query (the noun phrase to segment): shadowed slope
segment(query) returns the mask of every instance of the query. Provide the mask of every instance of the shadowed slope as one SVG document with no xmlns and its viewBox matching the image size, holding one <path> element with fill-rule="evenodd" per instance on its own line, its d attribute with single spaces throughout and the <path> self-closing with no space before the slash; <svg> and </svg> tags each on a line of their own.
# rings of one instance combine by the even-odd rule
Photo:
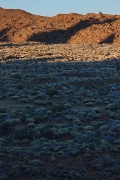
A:
<svg viewBox="0 0 120 180">
<path fill-rule="evenodd" d="M 99 13 L 100 14 L 89 13 L 85 15 L 78 14 L 74 13 L 68 14 L 59 14 L 53 17 L 47 17 L 34 15 L 26 12 L 22 10 L 8 9 L 6 9 L 0 8 L 0 41 L 18 42 L 31 41 L 35 41 L 45 43 L 75 43 L 73 44 L 80 43 L 92 43 L 90 44 L 104 42 L 105 39 L 113 34 L 114 34 L 114 39 L 113 37 L 112 43 L 120 43 L 120 35 L 119 37 L 120 31 L 120 16 L 118 15 L 110 15 Z"/>
<path fill-rule="evenodd" d="M 98 19 L 91 19 L 87 20 L 80 20 L 80 22 L 79 22 L 73 26 L 68 28 L 69 29 L 63 30 L 55 30 L 48 32 L 44 32 L 32 35 L 29 40 L 31 41 L 35 41 L 47 43 L 47 44 L 54 43 L 67 43 L 71 42 L 70 40 L 73 36 L 73 40 L 75 35 L 76 37 L 76 34 L 81 32 L 81 30 L 86 31 L 86 29 L 92 26 L 97 25 L 97 26 L 101 25 L 101 26 L 105 24 L 106 22 L 109 25 L 117 20 L 115 19 L 105 19 L 105 20 L 103 19 L 102 21 Z M 108 41 L 104 41 L 104 39 L 107 39 L 105 35 L 103 35 L 103 39 L 103 43 L 109 43 L 109 39 Z M 95 39 L 92 39 L 93 43 L 99 43 L 99 41 Z M 110 39 L 110 43 L 113 43 L 114 41 L 114 37 L 116 36 L 112 36 L 112 42 Z M 108 35 L 108 37 L 111 37 L 111 35 Z M 80 41 L 76 42 L 76 43 L 80 43 L 78 42 Z M 89 41 L 89 36 L 88 39 Z M 102 44 L 102 41 L 100 41 L 101 42 Z M 81 39 L 82 41 L 82 38 Z"/>
</svg>

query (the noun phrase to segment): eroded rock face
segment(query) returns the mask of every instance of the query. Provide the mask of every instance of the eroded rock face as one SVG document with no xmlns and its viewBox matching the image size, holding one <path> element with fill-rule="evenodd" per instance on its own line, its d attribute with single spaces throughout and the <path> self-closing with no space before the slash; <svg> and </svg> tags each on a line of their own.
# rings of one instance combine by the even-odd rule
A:
<svg viewBox="0 0 120 180">
<path fill-rule="evenodd" d="M 88 13 L 85 15 L 78 14 L 74 13 L 68 14 L 59 14 L 55 16 L 51 17 L 47 17 L 35 15 L 29 13 L 22 10 L 16 9 L 6 9 L 0 8 L 0 41 L 20 42 L 29 41 L 35 41 L 49 44 L 54 43 L 68 43 L 72 44 L 85 43 L 93 44 L 98 43 L 116 43 L 114 44 L 120 43 L 120 15 L 112 15 L 104 14 L 100 12 L 97 14 L 92 13 Z"/>
</svg>

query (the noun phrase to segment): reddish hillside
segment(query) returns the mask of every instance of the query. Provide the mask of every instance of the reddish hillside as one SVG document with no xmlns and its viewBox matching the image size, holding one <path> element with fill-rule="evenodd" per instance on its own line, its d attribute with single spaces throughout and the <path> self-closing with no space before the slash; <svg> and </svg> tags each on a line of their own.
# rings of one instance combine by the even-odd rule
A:
<svg viewBox="0 0 120 180">
<path fill-rule="evenodd" d="M 89 13 L 85 15 L 78 14 L 74 13 L 68 14 L 59 14 L 53 17 L 47 17 L 34 15 L 18 9 L 6 9 L 0 8 L 0 41 L 24 42 L 25 41 L 36 41 L 46 43 L 75 43 L 73 44 L 80 43 L 120 43 L 120 15 L 111 15 L 99 13 L 100 14 Z"/>
</svg>

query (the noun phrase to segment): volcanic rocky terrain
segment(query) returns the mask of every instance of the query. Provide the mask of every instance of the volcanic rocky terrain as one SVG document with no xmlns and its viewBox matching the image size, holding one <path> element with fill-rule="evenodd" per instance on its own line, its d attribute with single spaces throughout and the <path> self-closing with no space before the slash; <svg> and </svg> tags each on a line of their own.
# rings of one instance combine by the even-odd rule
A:
<svg viewBox="0 0 120 180">
<path fill-rule="evenodd" d="M 0 8 L 0 104 L 0 180 L 109 180 L 120 180 L 120 36 L 120 16 L 113 15 L 97 14 L 93 14 L 81 15 L 73 13 L 68 15 L 59 15 L 52 17 L 45 17 L 33 15 L 21 10 L 7 10 Z"/>
<path fill-rule="evenodd" d="M 25 42 L 23 41 L 36 41 L 45 43 L 49 44 L 54 43 L 71 43 L 69 44 L 87 43 L 91 44 L 96 43 L 119 43 L 120 41 L 120 15 L 114 15 L 102 14 L 101 12 L 97 14 L 91 13 L 84 15 L 74 13 L 68 14 L 59 14 L 53 17 L 47 17 L 35 15 L 29 13 L 22 10 L 12 9 L 6 9 L 0 8 L 0 41 Z"/>
</svg>

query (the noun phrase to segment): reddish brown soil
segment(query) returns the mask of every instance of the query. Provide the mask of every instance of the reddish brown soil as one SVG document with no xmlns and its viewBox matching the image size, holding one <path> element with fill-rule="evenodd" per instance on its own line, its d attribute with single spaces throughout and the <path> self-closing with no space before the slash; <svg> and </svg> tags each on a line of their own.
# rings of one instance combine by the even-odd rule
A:
<svg viewBox="0 0 120 180">
<path fill-rule="evenodd" d="M 89 13 L 85 15 L 78 14 L 74 13 L 68 14 L 59 14 L 53 17 L 47 17 L 34 15 L 26 12 L 22 10 L 14 9 L 6 9 L 0 8 L 0 41 L 22 42 L 27 41 L 36 41 L 49 44 L 52 43 L 91 43 L 91 44 L 98 43 L 120 43 L 120 15 L 111 15 L 99 13 L 100 14 Z"/>
</svg>

